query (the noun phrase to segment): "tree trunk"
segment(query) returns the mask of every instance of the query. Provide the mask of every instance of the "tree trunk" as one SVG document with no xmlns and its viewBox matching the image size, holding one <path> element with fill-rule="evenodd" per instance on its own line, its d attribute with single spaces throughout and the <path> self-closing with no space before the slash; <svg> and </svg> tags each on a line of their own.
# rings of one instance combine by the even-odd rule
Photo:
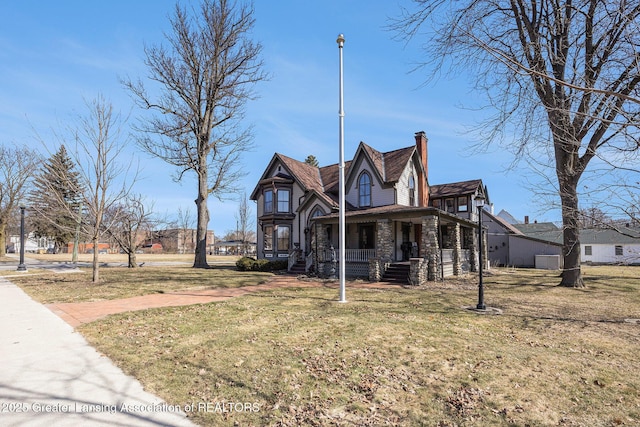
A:
<svg viewBox="0 0 640 427">
<path fill-rule="evenodd" d="M 195 201 L 197 209 L 197 219 L 196 234 L 194 268 L 209 268 L 207 261 L 207 232 L 209 220 L 209 212 L 207 204 L 208 190 L 208 181 L 206 172 L 206 168 L 201 167 L 200 172 L 198 175 L 198 197 Z"/>
<path fill-rule="evenodd" d="M 579 236 L 580 232 L 578 218 L 578 204 L 577 185 L 578 179 L 570 177 L 565 174 L 559 174 L 559 178 L 560 196 L 562 204 L 563 236 L 563 250 L 564 266 L 562 274 L 561 286 L 579 288 L 583 288 L 584 284 L 581 272 L 580 250 L 581 251 Z"/>
<path fill-rule="evenodd" d="M 136 257 L 135 248 L 134 250 L 130 250 L 128 253 L 128 268 L 136 268 L 138 267 L 136 259 Z"/>
<path fill-rule="evenodd" d="M 93 243 L 93 251 L 92 274 L 92 280 L 94 284 L 100 283 L 99 282 L 99 257 L 98 240 L 97 236 L 92 239 Z"/>
<path fill-rule="evenodd" d="M 6 226 L 4 222 L 0 222 L 0 243 L 1 241 L 0 248 L 0 257 L 2 257 L 6 256 Z M 15 244 L 14 247 L 15 249 Z"/>
</svg>

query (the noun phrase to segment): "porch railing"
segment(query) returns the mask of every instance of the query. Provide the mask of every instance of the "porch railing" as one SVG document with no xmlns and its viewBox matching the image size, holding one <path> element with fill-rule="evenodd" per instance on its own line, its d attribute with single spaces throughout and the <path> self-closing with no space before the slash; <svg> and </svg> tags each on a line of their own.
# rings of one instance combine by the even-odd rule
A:
<svg viewBox="0 0 640 427">
<path fill-rule="evenodd" d="M 305 260 L 305 272 L 309 272 L 313 264 L 314 254 L 312 250 L 306 257 Z"/>
<path fill-rule="evenodd" d="M 360 262 L 364 263 L 368 262 L 370 258 L 376 257 L 376 249 L 345 249 L 345 262 Z M 333 254 L 331 250 L 327 249 L 319 253 L 319 262 L 331 262 Z M 340 257 L 340 253 L 339 249 L 335 249 L 335 260 L 338 261 Z"/>
<path fill-rule="evenodd" d="M 301 252 L 299 249 L 294 249 L 296 250 L 291 251 L 288 256 L 288 271 L 296 264 L 299 259 Z"/>
</svg>

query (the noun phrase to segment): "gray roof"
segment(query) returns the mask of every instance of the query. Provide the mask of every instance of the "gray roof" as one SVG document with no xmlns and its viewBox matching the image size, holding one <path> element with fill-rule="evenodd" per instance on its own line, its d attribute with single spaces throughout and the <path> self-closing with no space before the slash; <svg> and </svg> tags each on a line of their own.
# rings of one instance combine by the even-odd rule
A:
<svg viewBox="0 0 640 427">
<path fill-rule="evenodd" d="M 640 244 L 640 228 L 634 228 L 622 227 L 616 230 L 610 229 L 582 229 L 580 235 L 580 240 L 581 244 Z"/>
<path fill-rule="evenodd" d="M 616 230 L 612 229 L 584 229 L 580 230 L 580 241 L 581 245 L 607 244 L 613 245 L 632 244 L 640 244 L 640 228 L 634 228 L 622 227 Z M 512 225 L 521 230 L 525 235 L 539 239 L 561 243 L 563 242 L 563 234 L 562 229 L 557 228 L 554 230 L 550 229 L 538 231 L 534 230 L 525 231 L 520 228 L 521 224 Z"/>
</svg>

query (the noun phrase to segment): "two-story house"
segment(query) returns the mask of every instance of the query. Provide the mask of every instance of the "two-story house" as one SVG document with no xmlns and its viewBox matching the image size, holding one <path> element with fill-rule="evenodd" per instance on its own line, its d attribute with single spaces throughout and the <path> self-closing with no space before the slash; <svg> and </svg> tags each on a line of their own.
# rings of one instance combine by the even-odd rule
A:
<svg viewBox="0 0 640 427">
<path fill-rule="evenodd" d="M 345 163 L 346 274 L 350 276 L 361 276 L 377 282 L 392 271 L 400 269 L 403 281 L 417 284 L 449 275 L 475 269 L 477 262 L 477 212 L 474 208 L 474 198 L 479 195 L 488 198 L 481 180 L 476 180 L 430 187 L 428 180 L 428 141 L 425 132 L 416 132 L 414 145 L 384 153 L 376 150 L 363 142 L 359 144 L 352 160 Z M 328 274 L 338 258 L 338 203 L 339 185 L 337 164 L 318 167 L 275 153 L 251 195 L 251 199 L 257 201 L 257 257 L 271 259 L 289 259 L 290 268 L 304 260 L 305 270 L 313 269 L 320 274 Z"/>
</svg>

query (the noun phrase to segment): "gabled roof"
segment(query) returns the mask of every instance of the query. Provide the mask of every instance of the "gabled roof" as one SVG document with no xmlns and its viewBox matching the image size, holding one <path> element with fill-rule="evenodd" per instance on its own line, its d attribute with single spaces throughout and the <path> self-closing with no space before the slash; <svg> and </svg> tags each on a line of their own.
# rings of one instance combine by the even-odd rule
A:
<svg viewBox="0 0 640 427">
<path fill-rule="evenodd" d="M 264 185 L 272 184 L 278 181 L 288 182 L 295 181 L 300 185 L 305 193 L 314 194 L 329 206 L 336 207 L 339 190 L 339 164 L 334 164 L 322 167 L 317 167 L 294 159 L 279 153 L 275 153 L 250 197 L 253 200 L 257 200 L 260 188 Z M 392 186 L 399 181 L 410 162 L 416 156 L 416 165 L 422 172 L 426 172 L 422 161 L 415 145 L 410 146 L 386 152 L 381 152 L 361 141 L 352 161 L 345 161 L 345 178 L 347 183 L 350 179 L 349 174 L 356 167 L 354 162 L 367 162 L 384 185 Z M 432 196 L 434 191 L 436 195 L 472 194 L 476 192 L 485 192 L 480 179 L 430 187 Z M 282 165 L 284 171 L 274 175 L 276 165 Z M 352 205 L 347 209 L 356 209 Z"/>
<path fill-rule="evenodd" d="M 392 185 L 399 180 L 411 157 L 416 151 L 416 146 L 411 146 L 383 153 L 373 148 L 364 142 L 360 142 L 353 161 L 349 165 L 365 156 L 372 167 L 374 172 L 382 183 Z M 345 172 L 345 177 L 347 182 L 355 178 L 349 176 L 350 169 Z"/>
<path fill-rule="evenodd" d="M 487 217 L 494 222 L 498 224 L 510 235 L 515 236 L 515 238 L 539 242 L 561 246 L 562 239 L 558 240 L 558 235 L 562 238 L 562 233 L 557 230 L 554 232 L 541 233 L 536 235 L 532 235 L 524 233 L 515 225 L 510 223 L 503 218 L 492 214 L 488 210 L 483 210 L 483 218 Z"/>
<path fill-rule="evenodd" d="M 618 244 L 640 244 L 640 228 L 635 228 L 623 227 L 618 230 L 612 229 L 580 229 L 580 245 L 607 244 L 611 245 Z M 552 223 L 534 223 L 532 224 L 514 224 L 513 227 L 523 234 L 530 237 L 562 243 L 563 239 L 563 234 L 562 229 L 557 227 Z"/>
<path fill-rule="evenodd" d="M 374 149 L 365 143 L 361 141 L 359 148 L 356 152 L 356 158 L 360 148 L 368 156 L 372 163 L 375 170 L 381 178 L 383 182 L 387 182 L 386 175 L 384 165 L 385 165 L 384 158 L 384 154 Z"/>
<path fill-rule="evenodd" d="M 640 245 L 640 228 L 635 228 L 622 227 L 618 230 L 610 229 L 584 229 L 580 231 L 580 240 L 581 244 L 633 244 Z"/>
<path fill-rule="evenodd" d="M 323 185 L 318 168 L 307 163 L 299 161 L 284 155 L 277 153 L 276 154 L 283 164 L 290 172 L 303 188 L 305 190 L 312 190 L 323 191 Z"/>
<path fill-rule="evenodd" d="M 304 162 L 301 162 L 279 153 L 275 153 L 264 172 L 250 197 L 254 201 L 257 197 L 257 192 L 261 184 L 266 180 L 280 180 L 285 179 L 289 176 L 300 184 L 305 191 L 310 190 L 314 190 L 322 193 L 324 190 L 321 177 L 318 168 Z M 274 177 L 268 175 L 278 161 L 283 165 L 287 172 L 287 176 L 283 176 L 283 174 L 279 174 Z"/>
<path fill-rule="evenodd" d="M 509 212 L 504 209 L 502 209 L 496 216 L 503 219 L 510 224 L 520 224 L 523 222 L 519 220 L 518 220 L 514 217 Z"/>
<path fill-rule="evenodd" d="M 562 243 L 563 239 L 563 231 L 551 222 L 533 222 L 535 223 L 521 224 L 513 224 L 512 226 L 517 229 L 523 234 L 527 236 L 544 240 Z"/>
<path fill-rule="evenodd" d="M 547 232 L 551 232 L 559 230 L 559 229 L 554 223 L 550 222 L 534 222 L 532 223 L 527 223 L 513 224 L 517 229 L 521 231 L 525 234 L 531 234 Z"/>
<path fill-rule="evenodd" d="M 384 163 L 386 180 L 389 182 L 397 182 L 400 178 L 407 164 L 416 150 L 415 146 L 408 147 L 388 152 L 384 154 Z"/>
<path fill-rule="evenodd" d="M 482 192 L 482 182 L 479 178 L 474 180 L 464 181 L 459 182 L 435 185 L 430 186 L 429 190 L 430 194 L 430 198 L 437 198 L 468 194 L 473 194 L 480 189 Z"/>
</svg>

